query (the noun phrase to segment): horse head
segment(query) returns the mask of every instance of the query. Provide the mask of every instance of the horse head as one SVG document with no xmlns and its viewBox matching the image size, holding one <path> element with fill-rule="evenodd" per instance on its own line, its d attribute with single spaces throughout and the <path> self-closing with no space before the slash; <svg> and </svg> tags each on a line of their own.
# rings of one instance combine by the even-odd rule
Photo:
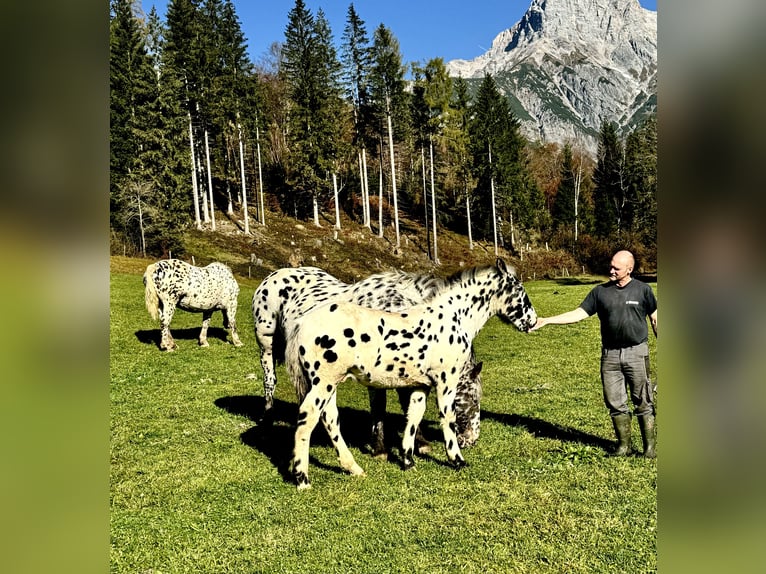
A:
<svg viewBox="0 0 766 574">
<path fill-rule="evenodd" d="M 496 266 L 501 278 L 501 286 L 498 293 L 500 304 L 498 315 L 503 322 L 511 324 L 521 331 L 526 333 L 537 323 L 537 315 L 531 302 L 521 282 L 516 276 L 513 267 L 509 267 L 502 258 L 498 258 Z"/>
</svg>

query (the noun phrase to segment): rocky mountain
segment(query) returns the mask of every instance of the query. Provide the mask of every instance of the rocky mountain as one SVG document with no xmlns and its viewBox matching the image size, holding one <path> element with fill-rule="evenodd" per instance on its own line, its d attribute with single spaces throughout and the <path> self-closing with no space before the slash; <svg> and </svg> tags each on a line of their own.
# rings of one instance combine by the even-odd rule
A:
<svg viewBox="0 0 766 574">
<path fill-rule="evenodd" d="M 648 115 L 656 111 L 657 78 L 657 13 L 641 7 L 638 0 L 532 0 L 530 7 L 520 21 L 497 36 L 486 53 L 472 60 L 452 60 L 446 65 L 451 76 L 463 76 L 474 90 L 487 73 L 491 73 L 499 88 L 508 98 L 526 136 L 535 141 L 579 144 L 595 155 L 597 147 L 597 137 L 602 118 L 614 121 L 622 132 L 630 130 Z"/>
</svg>

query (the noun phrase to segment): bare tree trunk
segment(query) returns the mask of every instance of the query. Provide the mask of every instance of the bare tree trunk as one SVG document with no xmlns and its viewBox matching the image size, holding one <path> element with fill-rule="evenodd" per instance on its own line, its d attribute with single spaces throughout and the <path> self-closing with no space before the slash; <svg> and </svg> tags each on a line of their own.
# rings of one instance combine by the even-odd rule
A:
<svg viewBox="0 0 766 574">
<path fill-rule="evenodd" d="M 214 232 L 216 229 L 216 224 L 214 212 L 213 187 L 212 186 L 212 174 L 210 158 L 208 138 L 208 131 L 205 127 L 204 134 L 204 138 L 206 159 L 208 186 L 210 213 L 211 228 Z"/>
<path fill-rule="evenodd" d="M 146 255 L 146 247 L 145 232 L 143 222 L 143 214 L 141 202 L 140 195 L 139 195 L 137 203 L 138 205 L 139 225 L 141 237 L 141 247 L 142 255 L 145 259 Z"/>
<path fill-rule="evenodd" d="M 193 201 L 195 217 L 195 225 L 198 230 L 202 230 L 202 223 L 200 213 L 199 196 L 199 192 L 196 174 L 196 165 L 194 145 L 192 120 L 190 112 L 188 113 L 189 129 L 189 135 L 191 159 L 191 173 L 192 179 Z"/>
<path fill-rule="evenodd" d="M 338 197 L 338 193 L 337 178 L 335 173 L 332 174 L 333 183 L 333 187 L 335 208 L 335 217 L 336 221 L 335 226 L 336 229 L 341 229 L 341 224 L 340 219 Z"/>
<path fill-rule="evenodd" d="M 428 209 L 428 198 L 426 178 L 426 170 L 424 146 L 421 144 L 421 167 L 423 187 L 423 191 L 425 223 L 428 257 L 433 260 L 431 245 Z"/>
<path fill-rule="evenodd" d="M 319 216 L 318 199 L 316 194 L 312 194 L 313 211 L 314 225 L 317 227 L 322 227 L 319 220 Z"/>
<path fill-rule="evenodd" d="M 575 183 L 574 206 L 574 213 L 575 217 L 574 226 L 574 241 L 577 242 L 578 238 L 578 225 L 579 202 L 579 198 L 581 189 L 582 177 L 582 165 L 583 161 L 581 156 L 580 160 L 577 173 L 575 177 Z"/>
<path fill-rule="evenodd" d="M 225 169 L 226 177 L 227 207 L 227 215 L 232 216 L 234 215 L 232 196 L 231 191 L 231 182 L 229 176 L 230 164 L 233 163 L 231 149 L 231 138 L 228 134 L 225 136 L 226 160 L 226 164 Z"/>
<path fill-rule="evenodd" d="M 430 171 L 432 206 L 432 223 L 433 233 L 434 263 L 438 265 L 440 264 L 438 253 L 437 227 L 436 216 L 435 188 L 434 179 L 433 141 L 431 137 L 429 139 L 430 153 Z"/>
<path fill-rule="evenodd" d="M 262 175 L 261 155 L 260 144 L 259 129 L 256 124 L 256 142 L 257 152 L 258 174 L 259 181 L 260 215 L 260 223 L 264 226 L 266 225 L 265 218 L 264 193 Z"/>
<path fill-rule="evenodd" d="M 371 216 L 370 199 L 368 175 L 366 155 L 366 150 L 363 146 L 362 151 L 362 165 L 364 197 L 364 206 L 366 214 L 366 221 L 365 225 L 371 230 Z"/>
<path fill-rule="evenodd" d="M 471 225 L 471 218 L 470 201 L 468 196 L 466 193 L 466 203 L 467 223 L 469 243 L 469 250 L 473 250 L 472 232 Z"/>
<path fill-rule="evenodd" d="M 498 256 L 497 223 L 496 211 L 495 202 L 494 179 L 494 175 L 490 173 L 491 195 L 492 217 L 494 240 L 494 252 L 495 256 Z M 492 168 L 491 143 L 489 149 L 489 156 L 490 172 Z"/>
<path fill-rule="evenodd" d="M 248 235 L 250 234 L 249 221 L 245 173 L 245 167 L 244 146 L 241 127 L 239 123 L 237 125 L 239 145 L 240 163 L 241 186 L 242 194 L 242 208 L 244 224 L 244 233 Z"/>
<path fill-rule="evenodd" d="M 383 163 L 381 160 L 380 164 L 379 175 L 379 199 L 378 220 L 379 226 L 378 237 L 382 239 L 384 235 L 383 228 Z"/>
<path fill-rule="evenodd" d="M 397 194 L 395 162 L 394 154 L 393 133 L 390 110 L 387 114 L 388 133 L 389 145 L 389 151 L 391 170 L 391 178 L 393 197 L 393 204 L 395 227 L 395 234 L 396 236 L 395 247 L 398 253 L 401 245 L 399 227 L 398 208 Z"/>
<path fill-rule="evenodd" d="M 515 247 L 515 233 L 513 216 L 513 212 L 514 211 L 510 210 L 510 216 L 511 238 L 511 247 Z"/>
</svg>

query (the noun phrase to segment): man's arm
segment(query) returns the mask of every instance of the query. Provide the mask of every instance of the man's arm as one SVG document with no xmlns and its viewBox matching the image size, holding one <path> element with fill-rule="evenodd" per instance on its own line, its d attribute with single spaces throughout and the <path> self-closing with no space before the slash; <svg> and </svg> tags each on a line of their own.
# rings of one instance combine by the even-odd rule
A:
<svg viewBox="0 0 766 574">
<path fill-rule="evenodd" d="M 529 331 L 534 331 L 548 324 L 568 324 L 577 322 L 586 318 L 590 315 L 581 307 L 579 307 L 569 312 L 546 318 L 542 317 L 538 317 L 537 323 Z"/>
<path fill-rule="evenodd" d="M 657 310 L 655 310 L 649 317 L 655 337 L 656 339 L 657 335 Z"/>
</svg>

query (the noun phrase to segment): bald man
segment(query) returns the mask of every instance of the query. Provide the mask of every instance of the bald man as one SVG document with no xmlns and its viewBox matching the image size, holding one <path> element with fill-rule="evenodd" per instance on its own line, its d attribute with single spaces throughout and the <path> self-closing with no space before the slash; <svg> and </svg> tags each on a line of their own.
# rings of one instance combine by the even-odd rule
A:
<svg viewBox="0 0 766 574">
<path fill-rule="evenodd" d="M 647 316 L 657 337 L 657 300 L 650 286 L 632 277 L 635 261 L 631 252 L 622 250 L 613 255 L 610 265 L 610 281 L 593 288 L 577 309 L 551 317 L 539 317 L 533 331 L 549 324 L 572 324 L 597 313 L 600 321 L 602 346 L 601 361 L 601 377 L 605 404 L 610 413 L 617 438 L 617 444 L 612 454 L 616 456 L 628 456 L 631 452 L 631 414 L 628 402 L 627 388 L 638 420 L 643 442 L 643 455 L 648 458 L 655 458 L 655 411 L 650 381 Z"/>
</svg>

